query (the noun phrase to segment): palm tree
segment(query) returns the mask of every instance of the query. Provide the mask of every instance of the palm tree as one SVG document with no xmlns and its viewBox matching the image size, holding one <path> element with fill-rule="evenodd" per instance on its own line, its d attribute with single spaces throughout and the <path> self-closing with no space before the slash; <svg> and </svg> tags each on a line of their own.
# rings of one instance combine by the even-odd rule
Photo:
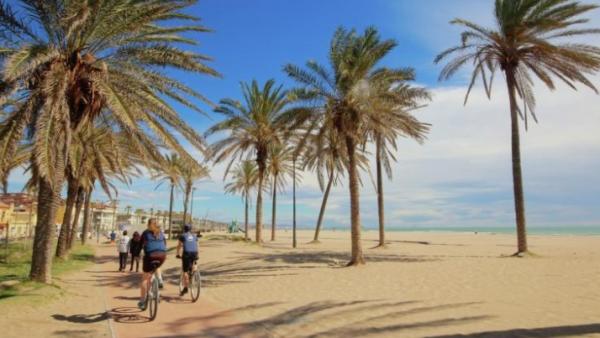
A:
<svg viewBox="0 0 600 338">
<path fill-rule="evenodd" d="M 307 141 L 308 146 L 304 154 L 304 166 L 315 171 L 321 191 L 324 192 L 318 217 L 313 240 L 311 243 L 319 243 L 319 237 L 328 199 L 332 186 L 338 184 L 345 169 L 345 151 L 339 139 L 335 129 L 329 129 L 322 135 L 311 135 Z M 327 178 L 323 177 L 325 173 Z"/>
<path fill-rule="evenodd" d="M 225 119 L 209 128 L 205 135 L 210 135 L 220 132 L 229 132 L 228 136 L 212 145 L 215 163 L 221 162 L 228 158 L 230 159 L 225 172 L 226 177 L 233 162 L 254 156 L 258 169 L 258 180 L 256 209 L 256 243 L 262 243 L 262 194 L 267 171 L 267 163 L 270 147 L 281 144 L 286 128 L 287 121 L 284 117 L 291 111 L 286 110 L 292 101 L 282 86 L 276 87 L 274 80 L 267 81 L 261 89 L 258 83 L 255 79 L 250 85 L 241 83 L 244 103 L 231 99 L 222 99 L 220 105 L 215 111 L 224 115 Z"/>
<path fill-rule="evenodd" d="M 190 195 L 192 194 L 193 186 L 196 181 L 209 176 L 209 171 L 206 167 L 199 164 L 195 160 L 189 161 L 190 160 L 182 162 L 181 173 L 181 177 L 184 193 L 184 205 L 183 220 L 184 224 L 188 222 L 188 208 L 190 201 Z M 192 222 L 193 218 L 190 213 L 190 217 L 189 221 Z"/>
<path fill-rule="evenodd" d="M 272 179 L 271 185 L 272 197 L 272 213 L 271 236 L 271 241 L 275 241 L 276 233 L 276 210 L 277 190 L 281 191 L 284 189 L 286 182 L 286 177 L 292 175 L 293 149 L 280 144 L 270 148 L 267 164 L 267 168 L 269 175 Z"/>
<path fill-rule="evenodd" d="M 504 73 L 508 92 L 511 127 L 513 189 L 514 195 L 518 249 L 516 255 L 521 255 L 527 252 L 526 223 L 521 164 L 519 118 L 523 119 L 527 130 L 529 114 L 536 121 L 533 87 L 534 75 L 551 90 L 555 89 L 554 76 L 573 88 L 578 82 L 598 92 L 587 76 L 600 70 L 600 48 L 583 43 L 569 43 L 563 40 L 567 38 L 600 33 L 600 29 L 579 28 L 579 25 L 589 22 L 582 15 L 598 7 L 594 5 L 586 5 L 570 0 L 556 1 L 534 0 L 496 0 L 495 5 L 495 13 L 496 26 L 493 30 L 462 19 L 455 19 L 451 23 L 467 28 L 461 35 L 461 44 L 440 53 L 435 59 L 436 64 L 452 55 L 453 57 L 440 72 L 440 80 L 448 79 L 467 63 L 472 63 L 474 68 L 465 99 L 465 104 L 477 78 L 481 78 L 489 99 L 495 72 L 499 70 Z M 522 110 L 517 103 L 518 98 L 523 100 L 524 104 Z"/>
<path fill-rule="evenodd" d="M 79 185 L 76 195 L 75 205 L 74 207 L 75 213 L 69 227 L 70 231 L 69 235 L 67 239 L 67 246 L 68 250 L 71 250 L 74 243 L 79 225 L 79 221 L 82 209 L 83 209 L 85 200 L 85 190 L 83 186 Z"/>
<path fill-rule="evenodd" d="M 94 183 L 92 180 L 91 185 L 84 188 L 85 190 L 84 205 L 83 209 L 84 213 L 82 229 L 81 237 L 81 241 L 82 245 L 85 245 L 87 240 L 87 234 L 91 227 L 92 209 L 92 195 L 94 188 Z"/>
<path fill-rule="evenodd" d="M 331 70 L 313 61 L 308 62 L 305 69 L 292 65 L 287 65 L 284 69 L 289 76 L 302 86 L 292 92 L 296 98 L 314 106 L 315 109 L 305 110 L 305 114 L 297 114 L 296 118 L 310 124 L 309 130 L 316 130 L 316 134 L 324 134 L 326 130 L 333 129 L 338 133 L 341 142 L 346 150 L 350 196 L 352 257 L 348 265 L 356 265 L 365 264 L 361 245 L 359 191 L 360 187 L 359 168 L 359 157 L 369 136 L 369 127 L 381 116 L 373 103 L 388 101 L 393 102 L 401 100 L 394 91 L 379 85 L 384 82 L 404 81 L 405 70 L 377 66 L 381 61 L 397 44 L 394 40 L 381 40 L 377 31 L 371 27 L 366 29 L 362 35 L 358 35 L 356 31 L 339 28 L 335 33 L 331 43 L 329 58 Z"/>
<path fill-rule="evenodd" d="M 244 201 L 245 207 L 244 229 L 245 235 L 245 240 L 249 241 L 248 230 L 248 213 L 251 191 L 256 188 L 258 177 L 258 170 L 255 162 L 250 160 L 245 160 L 237 165 L 232 171 L 231 174 L 233 180 L 225 185 L 225 191 L 232 194 L 239 193 Z"/>
<path fill-rule="evenodd" d="M 34 281 L 51 282 L 51 244 L 53 224 L 63 184 L 69 145 L 73 133 L 83 125 L 92 123 L 105 108 L 122 130 L 128 132 L 132 146 L 140 148 L 157 145 L 156 140 L 185 157 L 190 157 L 177 140 L 171 130 L 175 130 L 200 150 L 204 149 L 203 138 L 184 122 L 164 98 L 167 97 L 192 109 L 202 111 L 190 98 L 207 101 L 201 94 L 177 80 L 166 75 L 161 69 L 166 67 L 200 74 L 219 75 L 205 64 L 208 57 L 181 49 L 182 44 L 192 45 L 196 42 L 182 35 L 189 32 L 203 32 L 207 29 L 197 24 L 178 23 L 197 21 L 196 17 L 181 12 L 195 2 L 188 0 L 160 1 L 99 1 L 95 2 L 47 0 L 43 1 L 23 1 L 22 14 L 18 14 L 6 3 L 1 3 L 0 22 L 4 33 L 0 35 L 2 70 L 2 83 L 0 90 L 0 103 L 10 99 L 16 101 L 14 108 L 8 113 L 0 130 L 0 161 L 12 158 L 17 145 L 27 135 L 34 143 L 34 175 L 39 178 L 38 217 L 30 275 Z M 1 171 L 7 165 L 0 165 Z"/>
<path fill-rule="evenodd" d="M 159 173 L 152 177 L 161 181 L 167 181 L 170 185 L 170 195 L 168 219 L 168 237 L 172 239 L 172 220 L 174 196 L 174 191 L 175 187 L 181 187 L 182 170 L 181 172 L 182 165 L 180 157 L 175 153 L 170 154 L 166 154 L 163 161 L 154 169 Z M 162 182 L 157 185 L 157 189 L 162 183 Z"/>
<path fill-rule="evenodd" d="M 80 186 L 90 186 L 92 181 L 97 181 L 110 199 L 112 199 L 112 192 L 116 193 L 116 187 L 111 183 L 111 179 L 115 178 L 127 184 L 131 177 L 141 173 L 135 166 L 137 158 L 128 145 L 128 137 L 122 133 L 116 133 L 111 125 L 104 121 L 96 122 L 93 127 L 84 126 L 73 136 L 68 157 L 68 165 L 65 174 L 67 178 L 67 195 L 65 211 L 56 249 L 56 257 L 65 258 L 69 248 L 69 234 L 77 231 L 74 229 L 70 230 L 71 218 L 76 202 Z"/>
<path fill-rule="evenodd" d="M 413 116 L 409 112 L 420 107 L 423 101 L 431 98 L 426 88 L 410 86 L 409 81 L 415 81 L 414 69 L 408 68 L 396 72 L 393 76 L 373 76 L 370 85 L 377 92 L 386 93 L 390 95 L 377 95 L 370 102 L 370 107 L 375 113 L 369 121 L 369 130 L 370 138 L 375 144 L 376 172 L 376 187 L 378 207 L 379 239 L 378 247 L 385 247 L 384 201 L 383 184 L 383 166 L 388 178 L 392 178 L 391 160 L 396 161 L 395 152 L 397 152 L 397 145 L 396 141 L 399 136 L 410 137 L 422 144 L 429 129 L 429 124 L 420 122 Z"/>
</svg>

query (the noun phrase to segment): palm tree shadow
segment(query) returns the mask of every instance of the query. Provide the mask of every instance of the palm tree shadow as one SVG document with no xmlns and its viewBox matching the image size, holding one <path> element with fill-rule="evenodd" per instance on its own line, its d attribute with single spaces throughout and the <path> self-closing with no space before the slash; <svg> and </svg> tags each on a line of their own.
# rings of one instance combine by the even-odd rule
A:
<svg viewBox="0 0 600 338">
<path fill-rule="evenodd" d="M 305 264 L 313 264 L 313 267 L 321 267 L 325 266 L 334 267 L 346 266 L 340 262 L 346 263 L 350 258 L 348 254 L 333 251 L 317 250 L 319 251 L 299 252 L 292 252 L 286 251 L 271 253 L 253 253 L 235 252 L 241 256 L 240 259 L 248 261 L 262 261 L 270 263 Z M 412 256 L 406 255 L 388 254 L 384 252 L 374 251 L 376 252 L 365 253 L 365 259 L 369 262 L 388 262 L 411 263 L 429 262 L 439 260 L 439 258 L 430 258 L 423 256 Z"/>
<path fill-rule="evenodd" d="M 388 336 L 401 336 L 401 332 L 411 329 L 457 325 L 487 319 L 492 317 L 484 315 L 444 318 L 421 322 L 395 324 L 376 326 L 372 324 L 382 320 L 388 320 L 398 321 L 415 314 L 457 309 L 470 306 L 477 303 L 458 303 L 429 306 L 419 306 L 417 301 L 386 302 L 381 300 L 359 300 L 346 302 L 336 301 L 322 301 L 310 303 L 290 309 L 284 307 L 283 311 L 269 317 L 243 323 L 203 328 L 201 335 L 180 336 L 184 338 L 199 337 L 253 337 L 274 336 L 319 338 L 324 337 L 360 337 L 375 334 L 384 334 Z M 169 330 L 174 330 L 193 321 L 197 317 L 190 317 L 177 320 L 167 324 Z M 328 328 L 317 333 L 313 329 L 321 324 Z M 348 318 L 357 318 L 352 322 L 348 323 Z"/>
<path fill-rule="evenodd" d="M 99 322 L 106 320 L 110 317 L 108 312 L 101 312 L 101 313 L 85 315 L 86 314 L 79 314 L 67 316 L 61 314 L 57 314 L 51 315 L 55 320 L 81 324 L 87 324 Z"/>
<path fill-rule="evenodd" d="M 459 334 L 436 336 L 432 336 L 428 338 L 495 338 L 528 337 L 557 337 L 578 336 L 596 334 L 600 334 L 600 323 L 589 324 L 566 326 L 561 326 L 526 329 L 514 329 L 499 331 L 478 332 L 467 334 Z"/>
</svg>

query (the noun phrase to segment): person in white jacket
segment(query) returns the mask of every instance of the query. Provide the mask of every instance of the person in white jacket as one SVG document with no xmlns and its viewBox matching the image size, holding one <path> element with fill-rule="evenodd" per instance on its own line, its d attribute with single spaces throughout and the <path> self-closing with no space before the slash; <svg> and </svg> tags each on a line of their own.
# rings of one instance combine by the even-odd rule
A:
<svg viewBox="0 0 600 338">
<path fill-rule="evenodd" d="M 119 254 L 119 271 L 121 272 L 125 271 L 125 267 L 126 269 L 128 255 L 130 243 L 130 238 L 127 234 L 127 230 L 123 231 L 123 235 L 121 237 L 117 242 L 117 246 Z"/>
</svg>

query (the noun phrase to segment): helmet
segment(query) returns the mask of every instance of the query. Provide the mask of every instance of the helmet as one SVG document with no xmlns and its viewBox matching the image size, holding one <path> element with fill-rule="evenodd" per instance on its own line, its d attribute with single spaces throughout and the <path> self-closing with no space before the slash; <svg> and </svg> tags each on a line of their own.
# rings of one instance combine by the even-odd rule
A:
<svg viewBox="0 0 600 338">
<path fill-rule="evenodd" d="M 184 232 L 189 232 L 191 229 L 191 225 L 189 224 L 185 224 L 183 228 L 184 230 Z"/>
</svg>

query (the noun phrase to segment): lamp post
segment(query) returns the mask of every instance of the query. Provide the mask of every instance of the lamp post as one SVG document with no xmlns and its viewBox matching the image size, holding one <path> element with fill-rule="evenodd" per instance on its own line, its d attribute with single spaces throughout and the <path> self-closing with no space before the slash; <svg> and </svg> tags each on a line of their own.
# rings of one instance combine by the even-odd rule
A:
<svg viewBox="0 0 600 338">
<path fill-rule="evenodd" d="M 297 237 L 296 228 L 297 230 L 296 221 L 296 157 L 294 154 L 293 161 L 293 248 L 297 248 Z"/>
</svg>

